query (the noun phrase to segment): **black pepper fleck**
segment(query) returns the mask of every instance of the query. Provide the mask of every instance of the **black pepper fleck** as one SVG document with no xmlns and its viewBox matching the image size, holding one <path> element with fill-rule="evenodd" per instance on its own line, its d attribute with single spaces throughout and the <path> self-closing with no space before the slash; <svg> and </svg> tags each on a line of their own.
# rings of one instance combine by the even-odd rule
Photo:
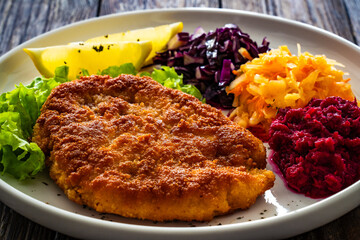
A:
<svg viewBox="0 0 360 240">
<path fill-rule="evenodd" d="M 93 49 L 97 52 L 99 52 L 103 51 L 104 47 L 101 45 L 97 46 L 93 46 Z"/>
<path fill-rule="evenodd" d="M 106 38 L 108 38 L 108 35 L 103 36 Z"/>
<path fill-rule="evenodd" d="M 48 183 L 44 182 L 41 182 L 45 185 L 48 186 Z"/>
</svg>

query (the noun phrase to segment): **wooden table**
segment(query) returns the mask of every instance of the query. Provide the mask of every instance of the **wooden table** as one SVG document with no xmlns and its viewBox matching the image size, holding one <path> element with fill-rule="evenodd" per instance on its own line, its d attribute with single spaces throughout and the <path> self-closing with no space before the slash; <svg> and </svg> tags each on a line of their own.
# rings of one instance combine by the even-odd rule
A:
<svg viewBox="0 0 360 240">
<path fill-rule="evenodd" d="M 167 1 L 155 0 L 123 0 L 79 0 L 75 1 L 67 0 L 0 0 L 0 56 L 25 41 L 48 31 L 68 24 L 82 20 L 110 14 L 137 10 L 184 7 L 205 7 L 238 9 L 274 15 L 310 24 L 324 29 L 334 33 L 358 45 L 360 44 L 360 0 L 310 0 L 306 1 L 292 0 L 204 0 L 171 0 Z M 59 233 L 55 232 L 37 224 L 20 215 L 0 202 L 0 213 L 1 217 L 0 228 L 0 238 L 9 240 L 16 239 L 74 239 Z M 320 239 L 360 239 L 360 207 L 357 208 L 338 219 L 324 226 L 289 239 L 295 240 Z"/>
</svg>

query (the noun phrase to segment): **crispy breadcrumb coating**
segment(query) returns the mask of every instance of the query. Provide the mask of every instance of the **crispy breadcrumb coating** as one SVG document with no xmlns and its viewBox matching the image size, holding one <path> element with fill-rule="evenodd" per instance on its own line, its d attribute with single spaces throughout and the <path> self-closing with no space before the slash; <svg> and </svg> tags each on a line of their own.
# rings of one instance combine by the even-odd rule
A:
<svg viewBox="0 0 360 240">
<path fill-rule="evenodd" d="M 197 221 L 211 220 L 214 216 L 249 207 L 255 202 L 257 197 L 273 186 L 275 176 L 271 171 L 265 170 L 266 156 L 263 144 L 248 131 L 240 127 L 223 115 L 221 111 L 201 102 L 194 97 L 179 91 L 167 88 L 148 77 L 140 77 L 129 75 L 122 75 L 116 78 L 105 76 L 93 76 L 62 84 L 53 90 L 43 107 L 34 129 L 33 141 L 37 143 L 48 157 L 47 162 L 51 176 L 71 200 L 93 208 L 100 212 L 114 213 L 127 217 L 160 221 L 172 220 Z"/>
</svg>

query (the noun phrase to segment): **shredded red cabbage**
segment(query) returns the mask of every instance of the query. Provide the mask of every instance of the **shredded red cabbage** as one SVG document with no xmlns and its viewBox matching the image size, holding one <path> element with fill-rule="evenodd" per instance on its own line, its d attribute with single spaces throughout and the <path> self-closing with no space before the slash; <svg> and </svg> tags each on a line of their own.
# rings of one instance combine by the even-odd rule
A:
<svg viewBox="0 0 360 240">
<path fill-rule="evenodd" d="M 249 34 L 242 32 L 239 27 L 233 24 L 227 24 L 223 27 L 207 33 L 199 26 L 192 35 L 186 32 L 182 32 L 176 35 L 169 43 L 168 50 L 157 54 L 154 58 L 154 63 L 174 67 L 178 74 L 183 74 L 185 84 L 193 84 L 199 89 L 208 103 L 214 106 L 227 109 L 232 108 L 232 104 L 234 96 L 226 94 L 225 89 L 236 76 L 231 72 L 238 68 L 248 60 L 239 53 L 239 48 L 245 48 L 253 58 L 258 57 L 258 53 L 263 53 L 269 50 L 269 43 L 265 36 L 260 47 L 250 38 Z"/>
</svg>

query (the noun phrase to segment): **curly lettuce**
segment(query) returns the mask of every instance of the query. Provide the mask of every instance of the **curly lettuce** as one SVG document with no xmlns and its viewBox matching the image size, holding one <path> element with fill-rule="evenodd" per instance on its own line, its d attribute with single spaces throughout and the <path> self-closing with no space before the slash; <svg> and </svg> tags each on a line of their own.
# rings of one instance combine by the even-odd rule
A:
<svg viewBox="0 0 360 240">
<path fill-rule="evenodd" d="M 172 67 L 162 66 L 161 69 L 154 69 L 152 73 L 148 75 L 150 76 L 155 80 L 166 87 L 174 89 L 177 89 L 181 91 L 194 96 L 200 100 L 204 102 L 205 102 L 205 100 L 202 95 L 200 91 L 194 86 L 190 84 L 184 84 L 183 81 L 183 75 L 178 75 L 174 68 Z"/>
<path fill-rule="evenodd" d="M 63 66 L 56 69 L 54 78 L 37 77 L 27 86 L 20 84 L 13 90 L 0 95 L 0 170 L 2 174 L 7 173 L 21 180 L 28 178 L 36 174 L 44 168 L 45 157 L 38 145 L 29 141 L 31 137 L 33 129 L 40 112 L 42 106 L 50 94 L 52 89 L 62 83 L 67 81 L 68 67 Z"/>
</svg>

